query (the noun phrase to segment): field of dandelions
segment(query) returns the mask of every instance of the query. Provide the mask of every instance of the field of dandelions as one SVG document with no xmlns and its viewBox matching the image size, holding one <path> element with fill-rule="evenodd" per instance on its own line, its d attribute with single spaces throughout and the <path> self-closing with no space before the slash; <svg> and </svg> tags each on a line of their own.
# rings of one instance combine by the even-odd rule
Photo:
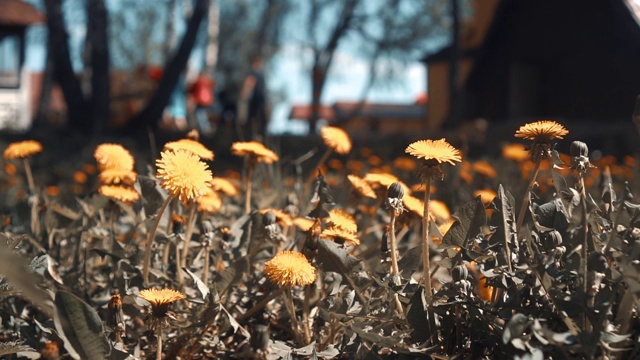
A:
<svg viewBox="0 0 640 360">
<path fill-rule="evenodd" d="M 499 157 L 470 156 L 446 139 L 426 139 L 401 145 L 405 152 L 384 160 L 374 149 L 353 146 L 349 134 L 337 127 L 322 128 L 320 145 L 295 155 L 279 153 L 277 143 L 234 142 L 229 149 L 207 148 L 194 132 L 141 154 L 117 142 L 97 144 L 81 162 L 65 163 L 65 171 L 56 170 L 46 159 L 47 147 L 34 139 L 5 144 L 0 184 L 0 357 L 10 359 L 508 359 L 631 359 L 640 357 L 640 323 L 638 317 L 640 286 L 640 205 L 638 201 L 638 165 L 634 157 L 590 156 L 588 144 L 572 138 L 569 128 L 550 120 L 521 125 Z M 238 159 L 224 169 L 217 168 L 216 152 L 226 152 Z"/>
</svg>

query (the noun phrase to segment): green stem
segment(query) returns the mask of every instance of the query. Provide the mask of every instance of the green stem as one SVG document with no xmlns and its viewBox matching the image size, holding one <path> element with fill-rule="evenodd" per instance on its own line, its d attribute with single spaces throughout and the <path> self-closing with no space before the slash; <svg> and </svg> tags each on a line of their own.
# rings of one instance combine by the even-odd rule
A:
<svg viewBox="0 0 640 360">
<path fill-rule="evenodd" d="M 152 245 L 154 241 L 156 231 L 158 227 L 159 223 L 166 208 L 172 200 L 172 196 L 168 196 L 162 205 L 160 209 L 148 234 L 147 241 L 145 245 L 145 252 L 144 256 L 143 269 L 142 273 L 144 285 L 148 286 L 149 271 L 151 256 L 151 251 Z"/>
<path fill-rule="evenodd" d="M 190 207 L 191 206 L 188 219 L 186 228 L 184 241 L 182 255 L 182 262 L 183 266 L 187 267 L 188 266 L 187 262 L 187 258 L 189 253 L 190 245 L 190 241 L 194 231 L 196 212 L 197 205 L 195 203 L 191 203 Z"/>
<path fill-rule="evenodd" d="M 36 188 L 35 190 L 35 185 L 30 165 L 29 160 L 26 156 L 23 160 L 26 175 L 30 191 L 33 194 L 35 194 Z"/>
<path fill-rule="evenodd" d="M 431 179 L 429 176 L 425 181 L 426 188 L 424 198 L 424 208 L 422 228 L 422 245 L 423 267 L 423 274 L 425 293 L 425 299 L 427 306 L 429 332 L 431 337 L 436 329 L 432 300 L 432 288 L 430 268 L 430 255 L 429 240 L 430 220 L 429 211 L 431 187 Z"/>
<path fill-rule="evenodd" d="M 253 170 L 254 166 L 253 163 L 254 162 L 249 159 L 249 164 L 245 181 L 246 192 L 245 207 L 245 214 L 248 215 L 251 211 L 251 204 L 252 182 Z"/>
<path fill-rule="evenodd" d="M 157 345 L 156 360 L 161 360 L 162 358 L 162 326 L 159 326 L 157 330 L 157 335 L 156 333 L 157 339 Z"/>
<path fill-rule="evenodd" d="M 299 326 L 296 315 L 295 308 L 293 300 L 293 295 L 291 287 L 288 285 L 283 295 L 284 299 L 287 310 L 289 312 L 292 323 L 293 329 L 293 333 L 296 341 L 298 345 L 303 346 L 305 345 L 300 337 Z"/>
<path fill-rule="evenodd" d="M 432 302 L 432 288 L 430 272 L 430 259 L 429 236 L 429 230 L 430 222 L 429 213 L 430 195 L 431 179 L 428 177 L 425 183 L 426 189 L 424 200 L 424 208 L 422 232 L 422 245 L 423 267 L 423 278 L 425 289 L 425 298 L 428 306 L 431 308 Z"/>
<path fill-rule="evenodd" d="M 397 215 L 395 210 L 392 210 L 390 215 L 391 217 L 390 221 L 389 238 L 391 254 L 391 269 L 390 273 L 391 281 L 395 281 L 395 280 L 399 273 L 398 263 L 397 248 L 395 232 L 395 228 L 396 218 Z M 401 302 L 400 302 L 398 294 L 394 292 L 394 301 L 396 305 L 397 312 L 402 318 L 404 314 L 403 306 Z"/>
</svg>

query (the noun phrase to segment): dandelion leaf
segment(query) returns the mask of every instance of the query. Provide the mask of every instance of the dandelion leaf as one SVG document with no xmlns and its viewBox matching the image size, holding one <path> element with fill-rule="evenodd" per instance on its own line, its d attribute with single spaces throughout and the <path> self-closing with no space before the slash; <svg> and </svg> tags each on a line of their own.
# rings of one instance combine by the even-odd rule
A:
<svg viewBox="0 0 640 360">
<path fill-rule="evenodd" d="M 418 270 L 422 264 L 422 245 L 420 242 L 417 246 L 410 249 L 399 259 L 398 264 L 399 269 L 401 273 L 404 278 L 410 278 L 412 274 Z"/>
<path fill-rule="evenodd" d="M 407 321 L 413 329 L 411 336 L 411 341 L 414 343 L 423 343 L 429 338 L 427 305 L 424 298 L 424 288 L 420 287 L 414 294 L 411 299 L 408 306 L 406 315 Z"/>
<path fill-rule="evenodd" d="M 494 211 L 491 218 L 491 225 L 496 227 L 498 229 L 491 238 L 491 243 L 503 247 L 505 243 L 508 243 L 512 250 L 516 250 L 518 245 L 517 236 L 515 216 L 515 200 L 511 193 L 500 185 L 497 194 L 492 203 Z M 501 253 L 503 256 L 499 258 L 506 264 L 506 249 L 502 249 Z"/>
<path fill-rule="evenodd" d="M 318 244 L 318 261 L 323 267 L 324 271 L 336 272 L 342 275 L 350 276 L 348 275 L 361 260 L 351 255 L 340 245 L 332 241 L 324 239 L 319 239 Z"/>
<path fill-rule="evenodd" d="M 0 355 L 9 355 L 14 354 L 20 352 L 35 352 L 35 350 L 29 346 L 23 345 L 23 341 L 12 341 L 10 342 L 0 342 Z"/>
<path fill-rule="evenodd" d="M 58 334 L 64 334 L 64 347 L 72 354 L 75 352 L 80 359 L 93 360 L 105 359 L 110 351 L 109 343 L 105 336 L 102 322 L 100 318 L 93 308 L 76 296 L 66 291 L 60 290 L 55 294 L 55 315 L 54 320 Z"/>
<path fill-rule="evenodd" d="M 485 209 L 480 196 L 478 196 L 473 200 L 459 207 L 452 216 L 456 220 L 451 228 L 443 238 L 442 242 L 444 246 L 454 246 L 466 248 L 467 246 L 468 240 L 476 236 L 481 231 L 481 227 L 486 224 L 486 216 Z"/>
</svg>

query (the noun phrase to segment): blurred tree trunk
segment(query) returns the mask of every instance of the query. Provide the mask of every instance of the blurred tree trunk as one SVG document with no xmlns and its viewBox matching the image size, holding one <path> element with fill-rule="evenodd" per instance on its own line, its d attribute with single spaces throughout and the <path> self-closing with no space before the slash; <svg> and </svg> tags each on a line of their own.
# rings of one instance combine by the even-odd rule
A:
<svg viewBox="0 0 640 360">
<path fill-rule="evenodd" d="M 192 49 L 195 43 L 199 28 L 209 9 L 209 0 L 197 0 L 191 17 L 188 22 L 187 29 L 174 56 L 165 66 L 163 76 L 153 95 L 143 110 L 129 121 L 128 129 L 140 129 L 149 126 L 156 127 L 169 100 L 172 92 L 181 74 L 185 69 Z"/>
<path fill-rule="evenodd" d="M 75 73 L 71 62 L 68 41 L 68 37 L 63 18 L 60 0 L 44 0 L 47 17 L 48 40 L 54 69 L 54 79 L 61 87 L 67 107 L 68 117 L 68 126 L 88 133 L 91 129 L 91 124 L 87 119 L 88 107 L 83 94 L 80 82 Z"/>
<path fill-rule="evenodd" d="M 451 126 L 455 126 L 460 123 L 462 110 L 460 102 L 460 97 L 458 84 L 459 82 L 459 75 L 460 29 L 460 13 L 459 0 L 451 0 L 452 33 L 451 50 L 449 62 L 450 62 L 449 81 L 449 95 L 450 99 L 449 108 L 449 122 Z"/>
<path fill-rule="evenodd" d="M 346 0 L 340 13 L 340 19 L 333 30 L 327 44 L 321 49 L 315 50 L 314 62 L 312 68 L 312 95 L 311 112 L 309 120 L 309 133 L 313 132 L 320 117 L 320 102 L 326 81 L 327 74 L 333 60 L 334 54 L 339 44 L 339 42 L 348 31 L 354 16 L 354 11 L 359 0 Z M 312 5 L 312 10 L 310 16 L 314 18 L 319 15 L 313 11 L 319 9 Z"/>
<path fill-rule="evenodd" d="M 88 0 L 87 10 L 88 14 L 88 18 L 87 41 L 90 45 L 91 71 L 91 98 L 90 103 L 91 117 L 94 135 L 101 135 L 108 123 L 110 118 L 110 71 L 109 60 L 108 33 L 107 29 L 108 25 L 107 12 L 105 7 L 104 0 Z"/>
<path fill-rule="evenodd" d="M 218 42 L 220 21 L 219 16 L 219 6 L 215 3 L 210 6 L 208 18 L 208 27 L 207 31 L 208 35 L 208 41 L 206 49 L 204 73 L 212 79 L 213 79 L 218 58 L 219 40 Z"/>
</svg>

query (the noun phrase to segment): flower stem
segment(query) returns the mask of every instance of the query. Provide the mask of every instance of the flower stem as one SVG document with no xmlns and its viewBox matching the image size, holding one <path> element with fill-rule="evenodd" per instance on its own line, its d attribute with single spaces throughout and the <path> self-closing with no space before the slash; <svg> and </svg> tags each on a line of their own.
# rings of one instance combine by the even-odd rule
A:
<svg viewBox="0 0 640 360">
<path fill-rule="evenodd" d="M 529 183 L 524 196 L 519 213 L 518 212 L 518 217 L 516 225 L 516 232 L 519 233 L 521 229 L 524 219 L 526 210 L 527 210 L 530 200 L 530 194 L 532 190 L 539 171 L 540 166 L 541 162 L 541 158 L 538 158 L 535 163 L 535 167 L 533 172 L 530 178 Z"/>
<path fill-rule="evenodd" d="M 430 272 L 430 267 L 429 230 L 430 222 L 429 213 L 430 195 L 431 179 L 427 178 L 425 182 L 426 188 L 424 199 L 424 208 L 422 234 L 422 245 L 423 267 L 423 277 L 425 289 L 425 299 L 429 308 L 431 308 L 432 302 L 432 288 Z"/>
<path fill-rule="evenodd" d="M 29 160 L 26 156 L 23 160 L 26 175 L 29 187 L 31 193 L 35 194 L 36 188 L 35 190 L 35 185 L 30 165 Z"/>
<path fill-rule="evenodd" d="M 251 161 L 251 159 L 248 159 L 249 164 L 248 166 L 247 173 L 245 181 L 246 194 L 245 205 L 245 214 L 248 215 L 251 211 L 251 203 L 252 183 L 252 179 L 254 167 L 254 161 Z"/>
<path fill-rule="evenodd" d="M 202 279 L 203 283 L 208 286 L 208 280 L 210 261 L 210 255 L 209 246 L 205 244 L 204 253 L 204 261 Z"/>
<path fill-rule="evenodd" d="M 287 310 L 289 312 L 293 327 L 293 333 L 296 341 L 300 346 L 304 346 L 302 339 L 300 337 L 299 329 L 299 325 L 297 320 L 293 298 L 292 287 L 288 286 L 283 294 L 284 299 Z"/>
<path fill-rule="evenodd" d="M 583 239 L 582 250 L 582 261 L 581 266 L 583 274 L 583 290 L 585 294 L 589 294 L 588 287 L 589 287 L 588 280 L 588 226 L 586 194 L 584 184 L 584 178 L 580 172 L 578 175 L 578 182 L 580 189 L 581 204 L 583 211 L 582 225 L 584 233 Z M 590 332 L 592 331 L 592 326 L 588 319 L 587 313 L 588 309 L 586 309 L 583 320 L 585 331 Z"/>
<path fill-rule="evenodd" d="M 430 336 L 433 336 L 433 331 L 436 331 L 436 328 L 432 302 L 432 288 L 430 268 L 430 253 L 429 242 L 430 236 L 429 232 L 430 226 L 429 207 L 430 203 L 431 183 L 431 178 L 427 177 L 425 181 L 424 211 L 423 215 L 422 238 L 423 272 L 425 295 L 425 301 L 427 305 L 428 323 L 429 332 Z"/>
<path fill-rule="evenodd" d="M 162 358 L 162 326 L 158 326 L 157 332 L 156 337 L 157 335 L 157 345 L 156 360 L 161 360 Z"/>
<path fill-rule="evenodd" d="M 397 215 L 395 210 L 391 210 L 390 217 L 391 215 L 390 222 L 389 237 L 391 256 L 391 267 L 390 276 L 392 281 L 396 281 L 395 280 L 399 273 L 398 263 L 397 248 L 395 232 L 395 228 L 396 218 Z M 396 307 L 398 314 L 402 317 L 404 313 L 403 307 L 400 301 L 397 293 L 394 293 L 394 299 Z"/>
<path fill-rule="evenodd" d="M 145 251 L 144 258 L 142 275 L 145 286 L 148 286 L 149 271 L 151 256 L 151 251 L 152 245 L 154 241 L 156 231 L 158 227 L 159 223 L 166 208 L 169 204 L 173 198 L 169 195 L 165 200 L 158 212 L 155 219 L 151 229 L 148 234 L 147 241 L 145 245 Z"/>
<path fill-rule="evenodd" d="M 197 207 L 195 203 L 190 204 L 190 210 L 186 228 L 184 241 L 182 255 L 182 263 L 184 267 L 188 266 L 187 259 L 189 252 L 190 245 L 190 241 L 194 231 L 194 227 L 196 215 L 196 209 Z"/>
</svg>

